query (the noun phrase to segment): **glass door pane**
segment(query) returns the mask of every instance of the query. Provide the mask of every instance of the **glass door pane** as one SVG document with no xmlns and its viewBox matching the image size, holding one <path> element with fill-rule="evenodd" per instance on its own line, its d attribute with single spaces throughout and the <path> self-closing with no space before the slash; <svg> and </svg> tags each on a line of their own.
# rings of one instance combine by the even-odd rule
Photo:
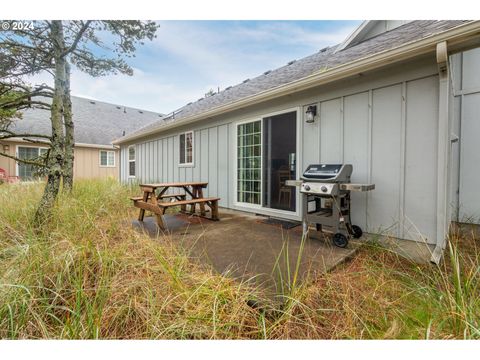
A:
<svg viewBox="0 0 480 360">
<path fill-rule="evenodd" d="M 288 180 L 292 180 L 296 178 L 296 112 L 292 112 L 265 118 L 263 120 L 263 176 L 264 180 L 263 185 L 263 206 L 270 208 L 291 211 L 296 211 L 296 188 L 284 184 Z"/>
<path fill-rule="evenodd" d="M 240 124 L 237 128 L 237 202 L 261 205 L 261 149 L 262 145 L 261 128 L 261 120 L 248 123 Z"/>
</svg>

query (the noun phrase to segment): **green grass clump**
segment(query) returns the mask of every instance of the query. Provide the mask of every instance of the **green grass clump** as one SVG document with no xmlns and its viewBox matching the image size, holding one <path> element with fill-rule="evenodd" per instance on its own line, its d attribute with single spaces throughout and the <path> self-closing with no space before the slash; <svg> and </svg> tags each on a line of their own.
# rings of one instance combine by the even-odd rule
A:
<svg viewBox="0 0 480 360">
<path fill-rule="evenodd" d="M 0 185 L 0 338 L 97 339 L 120 338 L 143 339 L 230 339 L 407 338 L 480 338 L 479 268 L 480 262 L 479 240 L 475 232 L 453 233 L 445 254 L 445 261 L 439 266 L 414 264 L 374 244 L 364 245 L 352 260 L 338 267 L 332 272 L 304 281 L 299 280 L 298 265 L 287 269 L 287 274 L 279 274 L 283 300 L 280 305 L 265 298 L 261 289 L 215 272 L 207 265 L 192 261 L 189 257 L 189 249 L 180 246 L 181 241 L 169 236 L 153 239 L 133 229 L 130 224 L 137 214 L 128 197 L 138 193 L 138 187 L 123 186 L 114 180 L 76 181 L 72 194 L 61 194 L 54 209 L 52 221 L 39 233 L 31 224 L 44 184 Z M 250 299 L 258 299 L 260 306 L 254 309 L 246 304 Z M 289 256 L 287 244 L 281 256 Z M 301 262 L 301 253 L 296 261 Z"/>
</svg>

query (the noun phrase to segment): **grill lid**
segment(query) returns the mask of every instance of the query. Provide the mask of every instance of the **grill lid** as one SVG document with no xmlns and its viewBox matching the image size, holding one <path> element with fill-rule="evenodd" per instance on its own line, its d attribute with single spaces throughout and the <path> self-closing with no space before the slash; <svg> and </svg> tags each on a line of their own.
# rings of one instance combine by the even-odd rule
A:
<svg viewBox="0 0 480 360">
<path fill-rule="evenodd" d="M 309 165 L 303 174 L 302 178 L 305 180 L 313 180 L 335 182 L 349 182 L 352 171 L 352 165 L 348 164 L 313 164 Z"/>
</svg>

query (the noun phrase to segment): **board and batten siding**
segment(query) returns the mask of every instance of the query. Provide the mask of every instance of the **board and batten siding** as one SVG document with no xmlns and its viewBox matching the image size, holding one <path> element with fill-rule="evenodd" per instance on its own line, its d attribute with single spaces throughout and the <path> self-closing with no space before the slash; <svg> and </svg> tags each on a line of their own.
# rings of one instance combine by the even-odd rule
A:
<svg viewBox="0 0 480 360">
<path fill-rule="evenodd" d="M 183 166 L 179 164 L 179 134 L 136 144 L 136 181 L 145 183 L 152 182 L 170 182 L 205 181 L 209 183 L 207 189 L 205 189 L 204 196 L 216 196 L 221 197 L 220 206 L 227 207 L 229 203 L 229 151 L 229 124 L 194 130 L 194 157 L 192 166 Z M 126 170 L 128 166 L 128 147 L 122 147 L 121 157 L 122 165 L 122 180 L 127 179 Z"/>
<path fill-rule="evenodd" d="M 234 144 L 236 123 L 240 121 L 260 119 L 266 114 L 294 108 L 299 108 L 299 176 L 309 164 L 324 162 L 353 163 L 352 182 L 375 183 L 376 190 L 366 193 L 352 193 L 352 220 L 368 232 L 387 234 L 395 237 L 436 243 L 437 222 L 436 215 L 437 184 L 438 105 L 439 82 L 435 58 L 415 62 L 365 75 L 361 77 L 295 94 L 194 124 L 189 128 L 169 130 L 166 134 L 137 141 L 137 182 L 198 180 L 209 181 L 207 195 L 221 197 L 221 207 L 237 208 L 234 191 L 236 151 Z M 191 168 L 178 166 L 178 145 L 179 133 L 194 129 L 194 164 Z M 317 105 L 317 117 L 314 123 L 306 123 L 304 117 L 307 105 Z M 122 148 L 122 168 L 126 169 L 127 143 Z M 254 209 L 256 213 L 269 214 L 268 210 Z M 276 216 L 294 219 L 294 214 Z M 122 180 L 126 180 L 126 170 L 122 170 Z"/>
<path fill-rule="evenodd" d="M 352 193 L 352 217 L 354 222 L 369 232 L 387 234 L 395 237 L 436 243 L 436 171 L 438 122 L 438 76 L 430 76 L 424 78 L 408 81 L 319 102 L 319 119 L 312 124 L 303 122 L 303 168 L 312 163 L 351 163 L 354 169 L 351 181 L 361 183 L 375 183 L 375 190 L 367 193 Z"/>
<path fill-rule="evenodd" d="M 480 193 L 478 185 L 480 184 L 480 90 L 480 47 L 451 56 L 451 63 L 453 87 L 452 111 L 454 120 L 452 133 L 459 137 L 459 141 L 452 143 L 453 166 L 452 170 L 457 177 L 453 176 L 452 192 L 458 210 L 454 218 L 461 222 L 480 224 Z"/>
</svg>

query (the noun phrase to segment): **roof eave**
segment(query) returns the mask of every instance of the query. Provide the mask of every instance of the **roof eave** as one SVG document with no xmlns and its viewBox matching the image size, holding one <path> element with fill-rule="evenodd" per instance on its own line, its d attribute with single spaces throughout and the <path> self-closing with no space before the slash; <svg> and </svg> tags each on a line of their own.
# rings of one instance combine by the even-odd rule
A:
<svg viewBox="0 0 480 360">
<path fill-rule="evenodd" d="M 112 144 L 94 144 L 88 143 L 74 142 L 74 147 L 90 148 L 101 149 L 114 149 L 112 150 L 118 149 L 118 146 L 116 146 Z M 38 139 L 38 142 L 34 142 L 26 140 L 25 139 L 24 137 L 12 137 L 10 138 L 3 139 L 0 141 L 5 142 L 25 143 L 30 144 L 38 144 L 39 146 L 42 144 L 49 144 L 49 141 L 43 141 L 42 139 Z"/>
<path fill-rule="evenodd" d="M 480 21 L 472 21 L 422 39 L 407 43 L 395 48 L 387 50 L 352 61 L 327 70 L 321 70 L 301 79 L 273 88 L 228 104 L 217 107 L 203 113 L 195 115 L 167 124 L 162 124 L 147 131 L 113 140 L 111 144 L 120 144 L 132 141 L 177 127 L 252 105 L 261 102 L 266 101 L 292 93 L 309 89 L 313 87 L 326 84 L 335 81 L 363 72 L 375 69 L 390 64 L 406 60 L 435 51 L 436 44 L 443 41 L 448 41 L 449 46 L 458 44 L 480 34 Z"/>
</svg>

